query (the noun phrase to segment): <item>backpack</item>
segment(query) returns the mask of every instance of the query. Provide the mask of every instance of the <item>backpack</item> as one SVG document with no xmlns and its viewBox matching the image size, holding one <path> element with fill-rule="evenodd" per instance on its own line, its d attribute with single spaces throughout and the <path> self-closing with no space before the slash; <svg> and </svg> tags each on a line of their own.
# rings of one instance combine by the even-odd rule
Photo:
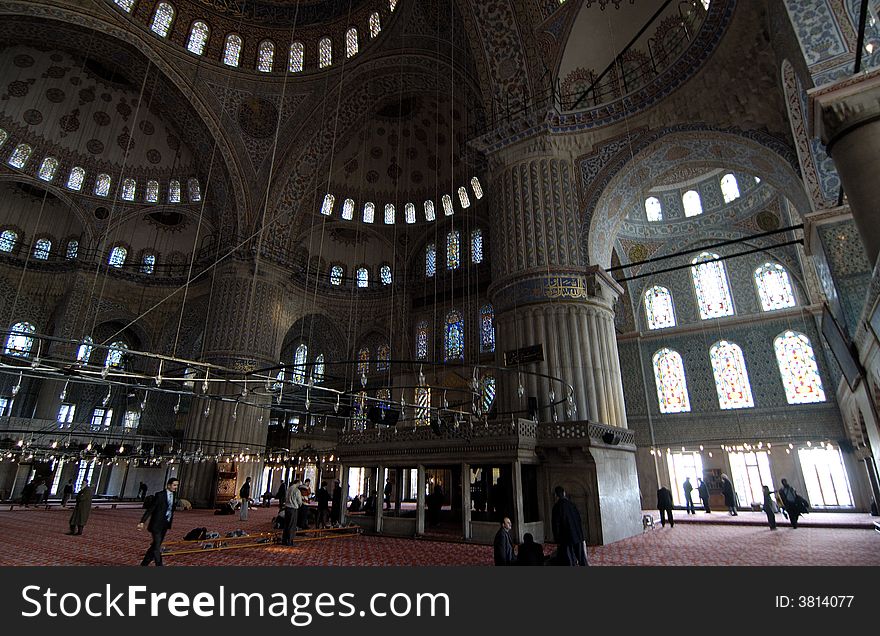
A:
<svg viewBox="0 0 880 636">
<path fill-rule="evenodd" d="M 204 527 L 199 528 L 194 528 L 187 533 L 184 537 L 184 541 L 189 541 L 200 540 L 204 539 L 207 533 L 207 529 Z"/>
</svg>

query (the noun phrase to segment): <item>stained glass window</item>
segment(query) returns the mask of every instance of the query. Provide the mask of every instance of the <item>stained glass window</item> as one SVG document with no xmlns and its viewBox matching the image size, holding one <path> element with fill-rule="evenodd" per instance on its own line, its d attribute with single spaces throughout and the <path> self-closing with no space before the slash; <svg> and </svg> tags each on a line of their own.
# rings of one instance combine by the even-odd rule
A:
<svg viewBox="0 0 880 636">
<path fill-rule="evenodd" d="M 104 197 L 108 195 L 111 183 L 111 178 L 106 174 L 102 173 L 98 175 L 95 183 L 94 194 L 98 196 Z"/>
<path fill-rule="evenodd" d="M 27 357 L 30 353 L 33 347 L 34 339 L 33 335 L 36 330 L 32 324 L 25 322 L 18 322 L 12 326 L 6 341 L 5 354 L 21 357 Z"/>
<path fill-rule="evenodd" d="M 364 207 L 363 214 L 363 221 L 366 223 L 373 223 L 375 218 L 375 205 L 371 202 L 367 202 Z"/>
<path fill-rule="evenodd" d="M 428 347 L 428 322 L 423 320 L 418 323 L 416 329 L 416 359 L 423 360 L 427 359 Z"/>
<path fill-rule="evenodd" d="M 725 203 L 729 203 L 738 198 L 739 198 L 740 194 L 736 178 L 733 174 L 726 174 L 721 180 L 720 184 L 723 197 Z"/>
<path fill-rule="evenodd" d="M 14 249 L 18 239 L 18 234 L 11 230 L 4 230 L 0 235 L 0 251 L 5 252 L 12 252 Z"/>
<path fill-rule="evenodd" d="M 483 260 L 483 236 L 481 228 L 476 228 L 471 233 L 471 257 L 472 263 L 477 264 L 481 263 Z"/>
<path fill-rule="evenodd" d="M 780 264 L 768 262 L 757 269 L 754 275 L 763 311 L 770 311 L 795 306 L 795 300 L 787 271 Z"/>
<path fill-rule="evenodd" d="M 813 349 L 808 337 L 802 333 L 787 330 L 775 338 L 774 345 L 777 361 L 789 404 L 800 404 L 822 402 L 826 400 Z"/>
<path fill-rule="evenodd" d="M 447 216 L 450 216 L 454 214 L 454 212 L 451 195 L 446 194 L 441 197 L 442 206 L 444 210 L 444 214 Z"/>
<path fill-rule="evenodd" d="M 683 196 L 683 204 L 686 218 L 702 214 L 703 210 L 699 193 L 694 190 L 689 190 Z"/>
<path fill-rule="evenodd" d="M 456 230 L 447 233 L 447 269 L 457 269 L 460 264 L 460 232 Z"/>
<path fill-rule="evenodd" d="M 331 285 L 338 286 L 342 285 L 344 274 L 344 270 L 342 266 L 338 265 L 331 266 L 330 275 L 330 281 Z"/>
<path fill-rule="evenodd" d="M 20 169 L 24 167 L 32 152 L 32 148 L 27 144 L 18 144 L 10 156 L 8 162 L 10 166 Z"/>
<path fill-rule="evenodd" d="M 384 371 L 390 369 L 390 363 L 391 351 L 389 345 L 383 344 L 377 348 L 377 356 L 376 367 L 377 371 Z"/>
<path fill-rule="evenodd" d="M 358 356 L 358 360 L 357 371 L 359 375 L 364 375 L 369 373 L 369 367 L 370 353 L 368 347 L 362 347 L 359 351 Z"/>
<path fill-rule="evenodd" d="M 41 239 L 37 240 L 34 246 L 33 255 L 35 259 L 44 260 L 48 260 L 51 249 L 51 240 L 42 237 Z"/>
<path fill-rule="evenodd" d="M 367 288 L 369 285 L 369 270 L 365 267 L 361 267 L 357 269 L 356 274 L 357 286 L 360 288 Z"/>
<path fill-rule="evenodd" d="M 352 220 L 354 212 L 354 201 L 349 198 L 344 201 L 342 212 L 342 218 L 346 220 Z"/>
<path fill-rule="evenodd" d="M 706 319 L 730 315 L 734 313 L 726 275 L 723 263 L 717 260 L 720 256 L 708 252 L 704 252 L 693 260 L 692 275 L 696 294 L 702 319 Z"/>
<path fill-rule="evenodd" d="M 108 261 L 109 265 L 116 268 L 122 268 L 127 256 L 127 250 L 121 246 L 116 246 L 112 248 Z"/>
<path fill-rule="evenodd" d="M 398 0 L 389 0 L 389 8 L 392 13 L 395 10 Z"/>
<path fill-rule="evenodd" d="M 415 402 L 417 406 L 415 410 L 415 421 L 418 426 L 426 426 L 430 424 L 430 415 L 431 393 L 430 387 L 417 387 L 415 390 Z"/>
<path fill-rule="evenodd" d="M 408 202 L 405 206 L 405 217 L 406 223 L 410 224 L 414 224 L 416 221 L 416 213 L 414 204 Z"/>
<path fill-rule="evenodd" d="M 93 347 L 93 338 L 86 336 L 79 347 L 77 353 L 77 362 L 84 363 L 88 363 Z"/>
<path fill-rule="evenodd" d="M 8 134 L 4 129 L 0 128 L 0 147 L 2 147 L 8 137 Z"/>
<path fill-rule="evenodd" d="M 199 181 L 195 178 L 190 178 L 188 181 L 188 188 L 189 198 L 191 202 L 197 202 L 201 201 L 201 195 Z"/>
<path fill-rule="evenodd" d="M 754 403 L 744 357 L 741 348 L 737 345 L 723 339 L 710 348 L 710 357 L 713 369 L 720 408 L 724 410 L 754 407 Z"/>
<path fill-rule="evenodd" d="M 148 253 L 143 255 L 140 269 L 141 273 L 149 275 L 153 274 L 155 268 L 156 258 L 155 254 L 151 253 Z"/>
<path fill-rule="evenodd" d="M 445 361 L 460 359 L 464 358 L 464 326 L 461 314 L 456 310 L 452 310 L 447 314 L 445 324 Z"/>
<path fill-rule="evenodd" d="M 258 48 L 257 65 L 257 70 L 261 72 L 268 73 L 272 72 L 273 68 L 274 60 L 275 46 L 273 42 L 266 40 L 261 43 Z"/>
<path fill-rule="evenodd" d="M 124 357 L 125 353 L 128 349 L 128 345 L 122 341 L 118 341 L 111 344 L 105 360 L 105 366 L 113 368 L 122 368 L 124 365 Z"/>
<path fill-rule="evenodd" d="M 458 194 L 462 209 L 466 209 L 470 207 L 470 200 L 466 188 L 462 187 L 458 187 Z"/>
<path fill-rule="evenodd" d="M 42 180 L 47 181 L 51 181 L 53 180 L 58 167 L 58 160 L 53 157 L 45 157 L 38 171 L 38 177 Z"/>
<path fill-rule="evenodd" d="M 321 214 L 325 216 L 331 216 L 332 212 L 335 202 L 335 196 L 329 193 L 325 195 L 321 209 Z"/>
<path fill-rule="evenodd" d="M 169 203 L 180 203 L 181 199 L 181 186 L 179 180 L 171 180 L 169 184 L 169 192 L 168 199 Z"/>
<path fill-rule="evenodd" d="M 647 220 L 653 222 L 659 221 L 663 220 L 661 203 L 657 197 L 648 197 L 645 202 L 645 208 Z"/>
<path fill-rule="evenodd" d="M 494 352 L 495 348 L 494 315 L 494 310 L 491 304 L 487 304 L 480 309 L 480 349 L 482 353 Z"/>
<path fill-rule="evenodd" d="M 292 378 L 293 382 L 301 384 L 305 382 L 306 374 L 306 366 L 308 354 L 308 349 L 307 344 L 303 343 L 296 348 L 294 358 L 294 366 Z"/>
<path fill-rule="evenodd" d="M 392 284 L 392 274 L 391 265 L 385 264 L 380 267 L 380 279 L 382 284 L 387 286 Z"/>
<path fill-rule="evenodd" d="M 434 243 L 431 243 L 426 246 L 425 259 L 425 265 L 426 277 L 433 277 L 436 272 L 436 247 Z"/>
<path fill-rule="evenodd" d="M 396 215 L 395 208 L 394 204 L 386 204 L 384 211 L 384 220 L 385 224 L 394 224 Z"/>
<path fill-rule="evenodd" d="M 312 372 L 312 378 L 314 383 L 317 384 L 323 382 L 325 375 L 325 358 L 323 352 L 316 357 Z"/>
<path fill-rule="evenodd" d="M 328 37 L 320 39 L 318 48 L 319 56 L 319 68 L 326 68 L 332 64 L 332 40 Z"/>
<path fill-rule="evenodd" d="M 649 329 L 658 329 L 674 327 L 676 323 L 671 293 L 667 288 L 660 286 L 654 286 L 645 291 L 644 301 L 645 305 L 646 319 Z"/>
<path fill-rule="evenodd" d="M 174 8 L 169 4 L 164 2 L 160 2 L 155 12 L 151 26 L 151 30 L 162 37 L 167 37 L 174 15 Z"/>
<path fill-rule="evenodd" d="M 85 172 L 83 168 L 76 166 L 71 169 L 67 182 L 66 187 L 71 190 L 75 191 L 79 191 L 82 187 L 85 176 Z"/>
<path fill-rule="evenodd" d="M 134 4 L 135 0 L 114 0 L 115 4 L 127 12 L 130 12 Z"/>
<path fill-rule="evenodd" d="M 471 180 L 471 185 L 474 192 L 475 198 L 479 200 L 483 198 L 483 191 L 479 180 L 475 175 Z"/>
<path fill-rule="evenodd" d="M 238 66 L 242 47 L 242 39 L 235 34 L 230 34 L 226 37 L 226 41 L 223 56 L 223 63 L 234 68 Z"/>
<path fill-rule="evenodd" d="M 381 27 L 380 16 L 378 12 L 375 12 L 370 15 L 369 20 L 369 25 L 371 39 L 377 37 L 381 31 Z"/>
<path fill-rule="evenodd" d="M 668 348 L 662 348 L 656 352 L 652 358 L 660 413 L 677 413 L 690 411 L 690 404 L 682 358 L 678 352 Z"/>
<path fill-rule="evenodd" d="M 122 199 L 128 201 L 134 201 L 135 197 L 136 189 L 136 180 L 129 178 L 123 179 L 122 192 Z"/>
<path fill-rule="evenodd" d="M 304 67 L 304 46 L 302 42 L 295 42 L 290 46 L 289 55 L 289 71 L 293 73 L 297 73 L 302 71 Z"/>
<path fill-rule="evenodd" d="M 352 26 L 346 33 L 346 57 L 350 58 L 358 53 L 358 34 L 356 28 Z"/>
<path fill-rule="evenodd" d="M 485 414 L 490 410 L 494 402 L 496 394 L 496 380 L 494 376 L 490 375 L 484 375 L 481 381 L 481 403 L 482 413 Z"/>
<path fill-rule="evenodd" d="M 197 21 L 192 24 L 187 44 L 187 49 L 191 52 L 197 55 L 202 55 L 206 47 L 209 35 L 209 28 L 205 22 Z"/>
<path fill-rule="evenodd" d="M 78 240 L 74 239 L 68 242 L 66 250 L 66 258 L 70 260 L 75 260 L 78 255 Z"/>
<path fill-rule="evenodd" d="M 430 200 L 426 200 L 424 204 L 424 209 L 426 221 L 434 221 L 436 217 L 434 203 Z"/>
<path fill-rule="evenodd" d="M 145 194 L 145 199 L 147 202 L 154 203 L 158 202 L 159 190 L 159 185 L 157 181 L 153 180 L 149 180 L 146 187 Z"/>
</svg>

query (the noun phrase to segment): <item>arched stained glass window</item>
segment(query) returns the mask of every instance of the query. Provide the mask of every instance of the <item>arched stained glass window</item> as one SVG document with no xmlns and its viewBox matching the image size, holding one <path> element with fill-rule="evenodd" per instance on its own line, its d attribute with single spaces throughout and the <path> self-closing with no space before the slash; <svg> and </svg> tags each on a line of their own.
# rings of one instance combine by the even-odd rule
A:
<svg viewBox="0 0 880 636">
<path fill-rule="evenodd" d="M 660 286 L 653 286 L 645 292 L 644 300 L 647 324 L 650 330 L 672 327 L 676 325 L 674 310 L 671 293 L 667 288 Z"/>
<path fill-rule="evenodd" d="M 723 339 L 710 348 L 710 358 L 714 374 L 720 409 L 724 410 L 754 407 L 754 403 L 744 357 L 741 348 L 737 345 Z"/>
<path fill-rule="evenodd" d="M 22 169 L 28 160 L 32 152 L 32 148 L 27 144 L 18 144 L 9 157 L 8 164 L 13 167 L 18 169 Z"/>
<path fill-rule="evenodd" d="M 122 341 L 116 341 L 110 345 L 105 361 L 105 366 L 112 368 L 122 368 L 124 365 L 124 359 L 125 353 L 128 349 L 128 345 Z"/>
<path fill-rule="evenodd" d="M 114 0 L 114 3 L 126 12 L 130 12 L 134 4 L 135 0 Z"/>
<path fill-rule="evenodd" d="M 53 180 L 59 164 L 58 160 L 53 157 L 46 157 L 41 164 L 37 176 L 42 180 L 49 182 Z"/>
<path fill-rule="evenodd" d="M 330 281 L 331 285 L 337 286 L 341 286 L 343 281 L 344 275 L 344 270 L 342 266 L 338 265 L 331 266 L 330 275 Z"/>
<path fill-rule="evenodd" d="M 462 187 L 458 187 L 458 194 L 462 209 L 466 209 L 470 207 L 470 200 L 466 188 Z"/>
<path fill-rule="evenodd" d="M 662 348 L 656 352 L 652 358 L 660 413 L 678 413 L 691 411 L 682 358 L 678 352 L 668 348 Z"/>
<path fill-rule="evenodd" d="M 157 7 L 151 25 L 151 30 L 162 37 L 167 37 L 169 32 L 174 15 L 174 8 L 169 4 L 165 2 L 160 2 Z"/>
<path fill-rule="evenodd" d="M 426 221 L 434 221 L 436 217 L 434 204 L 432 200 L 426 200 L 424 204 L 424 209 Z"/>
<path fill-rule="evenodd" d="M 460 265 L 460 233 L 457 229 L 447 234 L 447 264 L 447 269 L 457 269 Z"/>
<path fill-rule="evenodd" d="M 391 350 L 389 345 L 385 344 L 381 344 L 377 350 L 376 371 L 384 371 L 389 369 L 390 367 Z"/>
<path fill-rule="evenodd" d="M 34 339 L 33 335 L 36 331 L 35 326 L 27 322 L 18 322 L 12 326 L 6 341 L 5 354 L 20 357 L 26 357 L 30 355 L 34 344 Z"/>
<path fill-rule="evenodd" d="M 729 203 L 740 197 L 740 193 L 736 177 L 732 174 L 726 174 L 721 180 L 720 184 L 724 202 Z"/>
<path fill-rule="evenodd" d="M 72 239 L 67 243 L 66 254 L 66 258 L 70 260 L 75 260 L 78 256 L 78 239 Z"/>
<path fill-rule="evenodd" d="M 380 267 L 380 279 L 382 284 L 387 286 L 392 284 L 392 274 L 391 265 L 385 264 Z"/>
<path fill-rule="evenodd" d="M 258 48 L 257 65 L 257 70 L 261 72 L 268 73 L 272 72 L 274 63 L 275 46 L 272 41 L 267 40 L 260 43 Z"/>
<path fill-rule="evenodd" d="M 395 224 L 396 215 L 395 206 L 392 204 L 386 204 L 384 211 L 384 220 L 385 224 Z"/>
<path fill-rule="evenodd" d="M 77 191 L 81 190 L 85 176 L 85 172 L 83 168 L 75 166 L 70 171 L 66 186 L 69 190 Z"/>
<path fill-rule="evenodd" d="M 306 367 L 308 355 L 308 347 L 304 342 L 296 348 L 294 358 L 294 366 L 292 379 L 294 383 L 304 384 L 306 377 Z"/>
<path fill-rule="evenodd" d="M 369 24 L 370 34 L 371 38 L 376 38 L 381 31 L 381 27 L 380 16 L 378 12 L 373 12 L 369 18 Z"/>
<path fill-rule="evenodd" d="M 754 273 L 755 280 L 763 311 L 771 311 L 794 306 L 796 304 L 788 274 L 784 267 L 777 263 L 768 262 L 757 269 Z"/>
<path fill-rule="evenodd" d="M 201 195 L 199 181 L 195 178 L 190 178 L 188 181 L 188 188 L 189 198 L 191 202 L 197 202 L 201 201 Z"/>
<path fill-rule="evenodd" d="M 426 246 L 425 259 L 425 265 L 426 277 L 433 277 L 436 272 L 436 247 L 434 243 L 431 243 Z"/>
<path fill-rule="evenodd" d="M 157 203 L 159 194 L 159 185 L 157 181 L 153 180 L 149 180 L 146 187 L 145 194 L 145 200 L 150 203 Z"/>
<path fill-rule="evenodd" d="M 352 26 L 346 33 L 346 57 L 350 58 L 358 53 L 358 34 L 356 28 Z"/>
<path fill-rule="evenodd" d="M 477 264 L 481 263 L 483 260 L 483 236 L 481 228 L 476 228 L 471 233 L 471 259 L 472 263 Z"/>
<path fill-rule="evenodd" d="M 356 274 L 357 286 L 360 288 L 367 288 L 369 285 L 369 270 L 365 267 L 361 267 L 357 269 Z"/>
<path fill-rule="evenodd" d="M 168 199 L 169 203 L 180 203 L 181 199 L 181 186 L 179 180 L 171 180 L 169 184 L 169 190 Z"/>
<path fill-rule="evenodd" d="M 344 201 L 342 212 L 342 218 L 346 220 L 353 220 L 354 208 L 355 205 L 353 200 L 349 198 Z"/>
<path fill-rule="evenodd" d="M 723 263 L 717 260 L 719 256 L 713 253 L 704 252 L 693 260 L 692 274 L 695 290 L 702 319 L 706 319 L 732 315 L 734 313 L 725 270 Z"/>
<path fill-rule="evenodd" d="M 50 253 L 52 244 L 50 240 L 46 238 L 42 238 L 37 240 L 34 246 L 33 255 L 34 258 L 40 260 L 48 260 Z"/>
<path fill-rule="evenodd" d="M 483 198 L 483 190 L 480 181 L 475 175 L 471 180 L 471 184 L 473 192 L 474 192 L 475 198 L 479 200 Z"/>
<path fill-rule="evenodd" d="M 451 195 L 446 194 L 441 197 L 442 206 L 444 210 L 444 214 L 447 216 L 450 216 L 454 214 L 454 210 Z"/>
<path fill-rule="evenodd" d="M 316 357 L 312 372 L 312 379 L 315 384 L 319 384 L 324 381 L 325 373 L 325 358 L 323 352 Z"/>
<path fill-rule="evenodd" d="M 685 215 L 686 217 L 690 217 L 702 214 L 703 211 L 700 196 L 698 192 L 694 190 L 689 190 L 683 196 L 683 203 Z"/>
<path fill-rule="evenodd" d="M 147 253 L 143 255 L 140 269 L 141 273 L 145 274 L 150 275 L 154 273 L 156 260 L 156 255 L 152 253 Z"/>
<path fill-rule="evenodd" d="M 408 202 L 405 206 L 405 217 L 406 223 L 410 224 L 414 224 L 416 221 L 416 212 L 414 204 Z"/>
<path fill-rule="evenodd" d="M 127 250 L 121 246 L 116 246 L 112 248 L 108 261 L 109 265 L 116 268 L 122 268 L 127 257 Z"/>
<path fill-rule="evenodd" d="M 304 67 L 304 46 L 302 42 L 295 42 L 290 46 L 289 55 L 289 71 L 293 73 L 297 73 L 302 71 Z"/>
<path fill-rule="evenodd" d="M 321 214 L 325 216 L 330 216 L 332 212 L 335 202 L 335 196 L 329 193 L 327 193 L 324 198 L 321 209 Z"/>
<path fill-rule="evenodd" d="M 416 405 L 415 414 L 415 423 L 419 426 L 428 426 L 430 423 L 431 387 L 417 387 L 414 392 L 414 396 Z"/>
<path fill-rule="evenodd" d="M 464 356 L 464 324 L 461 314 L 456 310 L 452 310 L 446 315 L 445 328 L 444 357 L 446 361 L 453 360 L 461 360 Z"/>
<path fill-rule="evenodd" d="M 8 138 L 8 133 L 4 129 L 0 128 L 0 146 L 1 148 Z"/>
<path fill-rule="evenodd" d="M 659 199 L 655 197 L 650 197 L 645 200 L 645 208 L 647 220 L 653 222 L 659 221 L 663 220 L 661 203 Z"/>
<path fill-rule="evenodd" d="M 326 68 L 332 64 L 332 40 L 328 37 L 324 37 L 319 42 L 318 48 L 319 60 L 319 68 Z"/>
<path fill-rule="evenodd" d="M 0 251 L 5 252 L 12 252 L 15 248 L 18 238 L 18 236 L 16 232 L 7 229 L 0 233 Z"/>
<path fill-rule="evenodd" d="M 102 173 L 97 176 L 95 184 L 94 193 L 97 196 L 105 197 L 109 194 L 111 179 L 109 175 Z"/>
<path fill-rule="evenodd" d="M 232 67 L 238 67 L 239 63 L 242 46 L 242 40 L 237 34 L 228 34 L 226 39 L 222 61 L 225 64 Z"/>
<path fill-rule="evenodd" d="M 187 43 L 187 48 L 192 54 L 201 55 L 204 53 L 208 40 L 209 34 L 209 28 L 205 22 L 201 21 L 195 21 L 191 27 Z"/>
<path fill-rule="evenodd" d="M 428 322 L 424 320 L 418 323 L 416 329 L 416 358 L 420 360 L 426 360 L 428 352 Z"/>
<path fill-rule="evenodd" d="M 371 202 L 367 202 L 364 207 L 363 214 L 363 222 L 368 223 L 373 223 L 375 219 L 375 205 Z"/>
<path fill-rule="evenodd" d="M 369 373 L 369 369 L 370 353 L 368 347 L 362 347 L 359 351 L 358 356 L 358 360 L 357 371 L 359 375 L 364 375 Z"/>
<path fill-rule="evenodd" d="M 136 180 L 129 178 L 123 179 L 122 192 L 122 199 L 128 201 L 134 201 L 135 197 L 136 189 Z"/>
<path fill-rule="evenodd" d="M 790 330 L 786 330 L 775 338 L 774 347 L 778 364 L 788 403 L 793 404 L 800 404 L 822 402 L 826 400 L 813 349 L 809 339 L 805 334 Z"/>
<path fill-rule="evenodd" d="M 496 381 L 494 375 L 484 375 L 481 381 L 481 409 L 483 414 L 488 413 L 494 402 L 496 394 Z"/>
<path fill-rule="evenodd" d="M 86 336 L 79 347 L 77 353 L 77 362 L 82 363 L 88 363 L 93 349 L 93 338 Z"/>
<path fill-rule="evenodd" d="M 495 348 L 494 311 L 492 304 L 487 304 L 480 309 L 480 349 L 481 353 L 494 352 Z"/>
</svg>

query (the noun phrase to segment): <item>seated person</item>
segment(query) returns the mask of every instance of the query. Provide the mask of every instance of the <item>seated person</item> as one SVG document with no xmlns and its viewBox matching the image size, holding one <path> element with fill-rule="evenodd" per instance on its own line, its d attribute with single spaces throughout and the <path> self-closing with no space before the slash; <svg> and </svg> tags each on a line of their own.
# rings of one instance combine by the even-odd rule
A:
<svg viewBox="0 0 880 636">
<path fill-rule="evenodd" d="M 363 507 L 363 495 L 359 495 L 352 499 L 348 508 L 349 512 L 361 512 Z"/>
<path fill-rule="evenodd" d="M 369 513 L 375 513 L 377 504 L 377 498 L 375 494 L 371 494 L 365 501 L 362 508 L 364 512 Z"/>
<path fill-rule="evenodd" d="M 523 537 L 523 543 L 519 546 L 516 565 L 523 566 L 544 566 L 544 559 L 543 548 L 541 544 L 535 542 L 532 533 L 525 533 Z"/>
<path fill-rule="evenodd" d="M 271 490 L 267 489 L 267 490 L 261 497 L 263 507 L 268 507 L 271 505 L 271 501 L 274 496 Z"/>
</svg>

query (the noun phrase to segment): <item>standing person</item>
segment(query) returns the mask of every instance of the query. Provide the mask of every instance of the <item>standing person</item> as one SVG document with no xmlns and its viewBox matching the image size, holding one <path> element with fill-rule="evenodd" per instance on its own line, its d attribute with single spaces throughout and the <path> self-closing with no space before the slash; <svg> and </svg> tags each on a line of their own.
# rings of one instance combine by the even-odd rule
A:
<svg viewBox="0 0 880 636">
<path fill-rule="evenodd" d="M 665 527 L 667 519 L 667 516 L 671 528 L 674 528 L 673 509 L 673 499 L 671 491 L 664 485 L 657 492 L 657 506 L 659 511 L 661 522 L 661 527 Z"/>
<path fill-rule="evenodd" d="M 175 494 L 179 485 L 179 479 L 172 477 L 168 481 L 164 490 L 158 492 L 153 496 L 152 505 L 146 510 L 137 526 L 138 531 L 143 529 L 148 518 L 149 520 L 147 527 L 152 536 L 152 541 L 143 558 L 140 566 L 148 566 L 151 562 L 155 561 L 156 566 L 163 566 L 161 549 L 166 533 L 172 526 L 175 503 Z"/>
<path fill-rule="evenodd" d="M 697 488 L 702 505 L 704 509 L 707 514 L 711 513 L 709 502 L 709 489 L 707 484 L 700 478 L 698 478 L 698 483 Z"/>
<path fill-rule="evenodd" d="M 385 479 L 386 481 L 383 492 L 384 498 L 384 509 L 391 509 L 391 500 L 393 488 L 390 477 Z"/>
<path fill-rule="evenodd" d="M 428 510 L 428 523 L 430 527 L 438 527 L 440 524 L 441 513 L 444 500 L 444 496 L 442 487 L 439 484 L 434 487 L 433 493 L 427 497 L 426 506 Z"/>
<path fill-rule="evenodd" d="M 70 531 L 66 534 L 73 535 L 82 535 L 83 528 L 89 519 L 93 493 L 88 481 L 84 481 L 81 490 L 76 494 L 75 506 L 69 521 Z"/>
<path fill-rule="evenodd" d="M 329 524 L 329 507 L 331 496 L 326 487 L 328 482 L 323 481 L 316 493 L 317 507 L 317 527 L 322 529 L 327 527 Z"/>
<path fill-rule="evenodd" d="M 339 480 L 334 480 L 334 488 L 331 494 L 331 504 L 330 517 L 331 525 L 335 526 L 339 525 L 341 518 L 342 494 L 341 484 Z"/>
<path fill-rule="evenodd" d="M 504 517 L 501 522 L 501 526 L 496 534 L 493 542 L 494 562 L 495 566 L 508 566 L 513 565 L 515 561 L 512 542 L 508 531 L 513 527 L 510 518 Z"/>
<path fill-rule="evenodd" d="M 525 533 L 523 537 L 523 542 L 519 547 L 515 565 L 522 566 L 544 566 L 544 557 L 542 545 L 535 542 L 532 533 Z"/>
<path fill-rule="evenodd" d="M 44 500 L 48 498 L 48 489 L 45 484 L 44 480 L 40 479 L 37 483 L 34 489 L 34 500 L 37 505 L 44 503 Z"/>
<path fill-rule="evenodd" d="M 282 544 L 286 546 L 292 545 L 292 540 L 296 533 L 296 527 L 298 512 L 299 508 L 303 505 L 303 499 L 299 488 L 300 482 L 296 479 L 287 490 L 285 499 L 283 503 L 284 517 L 284 525 L 282 537 Z"/>
<path fill-rule="evenodd" d="M 21 502 L 26 508 L 29 507 L 32 498 L 34 494 L 34 490 L 36 486 L 35 480 L 31 480 L 30 482 L 26 483 L 22 490 L 21 495 Z"/>
<path fill-rule="evenodd" d="M 299 487 L 300 492 L 302 499 L 302 503 L 298 510 L 297 526 L 301 529 L 308 529 L 308 509 L 307 504 L 311 497 L 310 479 L 306 479 Z"/>
<path fill-rule="evenodd" d="M 692 492 L 694 489 L 688 477 L 686 477 L 683 486 L 684 493 L 685 497 L 685 501 L 686 509 L 687 514 L 695 514 L 695 510 L 694 503 L 692 497 Z"/>
<path fill-rule="evenodd" d="M 283 479 L 280 485 L 276 494 L 279 504 L 279 509 L 283 514 L 284 505 L 285 497 L 286 499 L 287 487 L 286 483 Z"/>
<path fill-rule="evenodd" d="M 725 501 L 725 505 L 728 509 L 730 516 L 737 516 L 736 503 L 736 495 L 732 483 L 727 475 L 722 473 L 721 477 L 722 483 L 722 492 Z"/>
<path fill-rule="evenodd" d="M 774 495 L 770 490 L 768 486 L 764 485 L 763 488 L 763 509 L 767 516 L 769 526 L 771 530 L 776 530 L 776 520 L 775 516 L 777 511 L 776 503 Z"/>
<path fill-rule="evenodd" d="M 69 502 L 74 493 L 73 479 L 69 479 L 63 488 L 62 497 L 62 507 L 65 508 Z"/>
<path fill-rule="evenodd" d="M 249 475 L 238 493 L 241 501 L 240 514 L 240 521 L 248 521 L 248 508 L 251 501 L 250 497 L 251 491 L 251 478 Z"/>
<path fill-rule="evenodd" d="M 783 487 L 778 491 L 783 504 L 783 507 L 787 512 L 792 529 L 797 529 L 797 521 L 802 512 L 799 505 L 799 496 L 794 488 L 788 482 L 786 478 L 781 480 Z"/>
<path fill-rule="evenodd" d="M 559 564 L 568 566 L 587 565 L 585 542 L 581 517 L 575 505 L 569 500 L 563 487 L 558 485 L 554 490 L 556 501 L 552 509 L 551 522 L 554 542 L 558 544 L 557 557 Z"/>
<path fill-rule="evenodd" d="M 138 498 L 140 501 L 144 501 L 146 497 L 148 491 L 148 487 L 145 482 L 141 481 L 139 484 L 138 493 Z"/>
</svg>

